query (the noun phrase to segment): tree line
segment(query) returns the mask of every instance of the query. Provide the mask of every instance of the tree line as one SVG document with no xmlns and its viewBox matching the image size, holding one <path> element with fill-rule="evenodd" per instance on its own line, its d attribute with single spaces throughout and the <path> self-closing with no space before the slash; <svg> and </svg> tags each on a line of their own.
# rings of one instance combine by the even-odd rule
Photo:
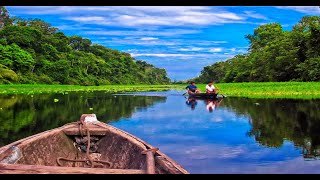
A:
<svg viewBox="0 0 320 180">
<path fill-rule="evenodd" d="M 63 84 L 86 85 L 126 84 L 168 84 L 170 81 L 164 68 L 158 68 L 144 61 L 135 59 L 128 53 L 108 48 L 98 44 L 94 44 L 88 39 L 78 36 L 66 36 L 63 32 L 40 19 L 25 19 L 17 17 L 11 17 L 5 7 L 0 6 L 0 84 Z"/>
<path fill-rule="evenodd" d="M 259 26 L 254 30 L 253 34 L 246 35 L 245 37 L 249 42 L 249 46 L 248 53 L 236 55 L 232 58 L 225 61 L 220 61 L 208 66 L 204 67 L 199 76 L 191 79 L 199 83 L 206 83 L 211 80 L 218 82 L 223 82 L 227 83 L 232 82 L 275 82 L 298 81 L 320 81 L 320 16 L 304 16 L 299 22 L 294 25 L 291 31 L 285 31 L 279 23 L 271 23 Z"/>
</svg>

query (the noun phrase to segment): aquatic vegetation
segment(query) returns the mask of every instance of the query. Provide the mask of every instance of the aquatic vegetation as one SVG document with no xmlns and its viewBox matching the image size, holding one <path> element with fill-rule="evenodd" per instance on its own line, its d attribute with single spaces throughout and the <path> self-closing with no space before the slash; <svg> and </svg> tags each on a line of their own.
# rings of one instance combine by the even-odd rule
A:
<svg viewBox="0 0 320 180">
<path fill-rule="evenodd" d="M 104 91 L 105 93 L 126 92 L 130 92 L 153 91 L 162 91 L 172 89 L 181 89 L 181 86 L 177 85 L 113 85 L 95 86 L 91 86 L 69 85 L 55 85 L 33 84 L 34 85 L 26 84 L 6 84 L 4 85 L 0 85 L 0 94 L 28 94 L 33 95 L 31 94 L 51 93 L 55 93 L 68 94 L 68 92 L 77 92 L 81 91 L 83 92 Z"/>
<path fill-rule="evenodd" d="M 221 89 L 218 92 L 221 94 L 232 97 L 261 98 L 274 98 L 307 99 L 316 99 L 320 98 L 320 82 L 247 82 L 245 83 L 218 83 L 214 85 Z M 173 89 L 180 90 L 184 91 L 187 84 L 161 85 L 115 85 L 93 86 L 67 85 L 37 85 L 22 84 L 18 85 L 0 85 L 0 94 L 27 94 L 32 96 L 33 94 L 50 93 L 60 93 L 64 95 L 68 94 L 68 92 L 85 92 L 89 93 L 95 91 L 100 91 L 106 93 L 132 92 L 155 91 L 163 91 Z M 196 84 L 201 91 L 204 92 L 206 84 Z"/>
<path fill-rule="evenodd" d="M 214 84 L 220 89 L 218 92 L 227 96 L 234 97 L 259 98 L 279 98 L 302 99 L 320 99 L 320 82 L 247 82 L 245 83 L 220 83 Z M 206 84 L 197 84 L 198 88 L 204 93 Z"/>
</svg>

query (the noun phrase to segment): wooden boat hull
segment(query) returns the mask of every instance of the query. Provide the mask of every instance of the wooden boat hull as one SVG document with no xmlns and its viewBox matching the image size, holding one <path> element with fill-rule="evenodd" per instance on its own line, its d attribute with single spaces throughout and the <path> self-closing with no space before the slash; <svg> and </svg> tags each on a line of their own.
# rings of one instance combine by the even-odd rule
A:
<svg viewBox="0 0 320 180">
<path fill-rule="evenodd" d="M 72 123 L 25 138 L 7 145 L 0 148 L 0 174 L 32 174 L 36 173 L 53 174 L 85 174 L 89 173 L 106 174 L 143 174 L 150 173 L 150 169 L 159 174 L 188 174 L 190 173 L 173 160 L 149 144 L 131 134 L 99 121 L 95 121 L 94 123 L 86 125 L 87 131 L 81 130 L 78 123 Z M 87 142 L 89 133 L 89 141 L 90 153 L 84 152 L 80 149 L 85 143 L 77 141 L 80 139 L 84 141 L 87 136 Z M 99 162 L 101 167 L 93 167 L 88 164 L 88 153 L 90 160 L 94 159 Z M 85 149 L 89 150 L 87 145 Z M 153 169 L 151 168 L 153 163 L 154 165 Z M 100 162 L 108 162 L 104 164 Z"/>
<path fill-rule="evenodd" d="M 189 94 L 189 97 L 203 99 L 216 99 L 218 98 L 218 94 L 214 93 L 198 93 L 194 94 Z"/>
</svg>

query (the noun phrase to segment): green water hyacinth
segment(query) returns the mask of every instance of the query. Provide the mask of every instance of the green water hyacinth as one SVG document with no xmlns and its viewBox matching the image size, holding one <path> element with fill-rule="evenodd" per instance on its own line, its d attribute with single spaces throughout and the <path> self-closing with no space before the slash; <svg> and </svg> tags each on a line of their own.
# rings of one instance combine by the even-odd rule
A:
<svg viewBox="0 0 320 180">
<path fill-rule="evenodd" d="M 47 93 L 62 93 L 67 94 L 71 92 L 80 92 L 78 91 L 84 92 L 103 91 L 107 93 L 124 92 L 131 92 L 154 91 L 162 91 L 172 89 L 181 89 L 181 85 L 125 85 L 113 85 L 95 86 L 91 86 L 69 85 L 54 85 L 34 84 L 2 84 L 4 85 L 0 85 L 0 94 L 21 94 L 28 93 L 32 92 L 32 94 Z"/>
</svg>

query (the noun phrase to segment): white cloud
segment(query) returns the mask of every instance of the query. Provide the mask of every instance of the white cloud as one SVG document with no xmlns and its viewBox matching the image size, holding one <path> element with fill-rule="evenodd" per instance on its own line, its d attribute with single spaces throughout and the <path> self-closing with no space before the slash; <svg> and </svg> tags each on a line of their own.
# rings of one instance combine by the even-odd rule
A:
<svg viewBox="0 0 320 180">
<path fill-rule="evenodd" d="M 244 16 L 253 18 L 258 19 L 260 19 L 267 20 L 268 18 L 260 14 L 256 13 L 253 11 L 244 11 L 245 15 Z"/>
<path fill-rule="evenodd" d="M 30 14 L 37 13 L 50 14 L 56 12 L 56 14 L 70 12 L 67 17 L 62 19 L 71 20 L 79 23 L 103 25 L 121 26 L 122 27 L 127 26 L 132 27 L 148 25 L 157 26 L 170 26 L 193 25 L 214 25 L 226 23 L 242 23 L 247 18 L 232 12 L 223 11 L 213 7 L 186 7 L 176 6 L 166 7 L 160 6 L 156 7 L 152 6 L 143 6 L 139 7 L 133 6 L 119 7 L 116 6 L 112 7 L 59 7 L 39 9 L 35 12 L 30 8 L 25 12 Z M 90 13 L 95 15 L 93 21 L 92 18 L 79 16 L 79 12 L 85 12 L 90 11 Z M 96 20 L 97 15 L 101 17 Z"/>
<path fill-rule="evenodd" d="M 228 49 L 228 51 L 234 54 L 238 54 L 239 53 L 243 54 L 248 52 L 248 47 L 245 47 L 241 48 L 232 48 Z"/>
<path fill-rule="evenodd" d="M 211 52 L 222 52 L 223 49 L 221 48 L 212 48 L 208 51 Z"/>
<path fill-rule="evenodd" d="M 226 12 L 222 12 L 224 13 L 216 13 L 208 14 L 208 16 L 214 15 L 221 18 L 235 20 L 242 20 L 245 18 L 238 15 L 234 14 L 236 13 Z"/>
<path fill-rule="evenodd" d="M 106 18 L 105 17 L 97 16 L 82 16 L 80 17 L 68 17 L 64 18 L 64 19 L 76 21 L 80 22 L 89 23 L 89 22 L 94 23 L 92 22 L 99 23 L 108 23 Z"/>
<path fill-rule="evenodd" d="M 144 38 L 140 38 L 140 40 L 147 41 L 158 40 L 158 38 L 152 37 L 142 37 Z"/>
<path fill-rule="evenodd" d="M 134 49 L 126 50 L 134 57 L 142 57 L 140 56 L 149 57 L 177 57 L 185 59 L 189 59 L 196 58 L 201 59 L 201 61 L 205 61 L 214 58 L 214 59 L 219 58 L 230 58 L 235 55 L 238 54 L 243 54 L 247 53 L 247 47 L 222 48 L 222 47 L 207 48 L 199 47 L 189 47 L 183 48 L 185 47 L 178 48 L 180 43 L 176 41 L 174 41 L 171 48 L 170 52 L 169 54 L 167 49 L 160 46 L 159 44 L 163 44 L 158 42 L 154 42 L 155 45 L 159 45 L 158 47 L 154 47 L 152 50 L 153 54 L 152 52 L 151 54 L 149 49 Z M 164 45 L 166 43 L 170 45 L 169 42 L 163 41 Z M 148 42 L 146 42 L 145 46 L 149 46 Z"/>
<path fill-rule="evenodd" d="M 193 40 L 193 43 L 198 45 L 205 46 L 210 46 L 214 44 L 225 44 L 229 42 L 225 41 L 215 41 L 201 40 Z"/>
<path fill-rule="evenodd" d="M 98 20 L 95 19 L 98 17 L 93 17 L 93 21 L 90 17 L 83 18 L 78 16 L 71 16 L 62 18 L 66 20 L 71 20 L 80 23 L 90 24 L 105 25 L 119 26 L 124 27 L 124 26 L 133 27 L 149 25 L 158 26 L 179 26 L 186 25 L 184 26 L 197 25 L 216 25 L 226 23 L 243 23 L 243 18 L 233 13 L 200 13 L 196 15 L 198 13 L 191 13 L 189 14 L 179 14 L 168 16 L 164 16 L 160 14 L 158 15 L 148 15 L 146 14 L 142 16 L 132 15 L 107 16 L 103 18 L 102 17 Z"/>
<path fill-rule="evenodd" d="M 98 31 L 89 31 L 85 32 L 85 34 L 100 35 L 122 36 L 175 36 L 187 34 L 195 34 L 201 32 L 198 30 L 178 29 L 172 29 L 170 30 L 153 31 L 147 30 L 136 30 L 138 31 L 132 30 L 124 30 Z"/>
<path fill-rule="evenodd" d="M 189 48 L 180 48 L 177 50 L 182 51 L 201 51 L 205 49 L 205 48 L 196 47 L 193 47 Z"/>
<path fill-rule="evenodd" d="M 149 46 L 174 46 L 178 45 L 178 42 L 173 41 L 155 40 L 150 40 L 132 39 L 127 39 L 115 38 L 111 38 L 111 40 L 108 40 L 108 43 L 115 45 L 134 45 Z"/>
<path fill-rule="evenodd" d="M 217 161 L 222 159 L 226 160 L 227 159 L 233 159 L 246 154 L 249 150 L 249 148 L 243 145 L 233 146 L 229 146 L 222 144 L 206 144 L 204 145 L 196 145 L 185 147 L 186 148 L 182 151 L 176 151 L 172 152 L 173 150 L 169 151 L 172 153 L 177 153 L 183 156 L 188 157 L 188 159 L 192 161 L 193 160 L 197 161 L 198 160 L 204 160 L 213 159 Z M 163 151 L 168 151 L 167 147 L 168 148 L 172 147 L 170 146 L 164 146 L 162 147 Z M 194 138 L 189 137 L 190 141 L 194 141 Z M 209 152 L 216 152 L 214 153 L 207 153 Z"/>
<path fill-rule="evenodd" d="M 303 13 L 310 14 L 318 14 L 319 16 L 320 12 L 320 7 L 318 6 L 276 6 L 276 8 L 283 9 L 288 9 L 296 11 Z"/>
<path fill-rule="evenodd" d="M 204 58 L 208 59 L 215 58 L 221 58 L 226 59 L 231 57 L 235 55 L 228 54 L 228 55 L 221 54 L 217 55 L 213 54 L 190 54 L 172 53 L 130 53 L 132 57 L 138 57 L 142 56 L 144 57 L 148 56 L 155 57 L 175 57 L 191 59 L 196 58 Z M 206 60 L 204 59 L 199 60 L 204 62 Z"/>
<path fill-rule="evenodd" d="M 181 48 L 180 48 L 176 50 L 185 52 L 196 51 L 200 51 L 216 53 L 220 52 L 224 52 L 226 54 L 233 54 L 242 53 L 246 53 L 248 48 L 246 47 L 238 47 L 230 48 L 214 47 L 212 48 L 208 47 L 210 48 L 198 47 L 190 47 L 184 48 L 185 47 Z"/>
<path fill-rule="evenodd" d="M 131 52 L 138 52 L 140 50 L 134 49 L 129 49 L 126 51 Z"/>
<path fill-rule="evenodd" d="M 174 53 L 178 52 L 197 52 L 201 51 L 206 52 L 210 52 L 211 47 L 221 44 L 228 43 L 225 41 L 214 41 L 202 40 L 186 39 L 159 37 L 160 38 L 146 36 L 140 37 L 142 36 L 113 37 L 105 36 L 93 36 L 95 37 L 90 39 L 95 43 L 99 42 L 103 42 L 103 45 L 138 45 L 142 46 L 149 47 L 148 49 L 144 48 L 138 50 L 141 52 L 150 52 L 151 47 L 153 52 L 160 50 L 161 51 L 169 51 Z M 136 34 L 130 34 L 133 35 L 138 35 Z M 187 44 L 189 46 L 184 46 Z"/>
<path fill-rule="evenodd" d="M 58 26 L 53 26 L 59 29 L 60 30 L 76 30 L 80 31 L 87 30 L 91 30 L 92 28 L 79 25 L 56 25 Z"/>
<path fill-rule="evenodd" d="M 201 54 L 193 54 L 195 55 L 187 54 L 178 54 L 176 53 L 177 54 L 170 53 L 172 54 L 156 53 L 152 53 L 154 54 L 148 53 L 141 54 L 137 53 L 138 54 L 134 53 L 131 53 L 131 56 L 135 57 L 144 56 L 148 56 L 163 57 L 194 57 L 201 56 Z"/>
<path fill-rule="evenodd" d="M 86 6 L 88 7 L 80 6 L 12 6 L 10 7 L 15 8 L 17 14 L 35 14 L 33 15 L 42 14 L 42 15 L 49 14 L 72 14 L 76 12 L 93 11 L 108 11 L 112 10 L 112 8 L 107 6 L 103 7 L 97 6 Z"/>
<path fill-rule="evenodd" d="M 245 20 L 249 17 L 260 19 L 266 19 L 263 15 L 255 13 L 252 11 L 246 11 L 241 14 L 226 11 L 219 7 L 197 6 L 119 6 L 16 6 L 18 7 L 12 6 L 15 10 L 15 14 L 31 14 L 36 15 L 54 14 L 58 15 L 59 14 L 63 15 L 63 19 L 85 24 L 91 24 L 126 27 L 143 27 L 144 25 L 159 26 L 178 26 L 185 25 L 189 26 L 194 25 L 217 25 L 227 23 L 246 23 Z M 87 14 L 94 16 L 92 17 L 82 17 Z"/>
<path fill-rule="evenodd" d="M 115 6 L 100 7 L 92 6 L 87 7 L 69 6 L 36 6 L 34 7 L 14 7 L 17 11 L 18 14 L 63 14 L 68 16 L 62 19 L 75 21 L 81 23 L 120 26 L 131 26 L 154 25 L 176 26 L 185 25 L 208 25 L 226 23 L 230 23 L 245 20 L 245 17 L 239 15 L 232 12 L 223 11 L 215 7 L 191 6 Z M 101 18 L 92 20 L 88 17 L 84 18 L 78 14 L 83 13 L 88 14 L 88 13 L 96 15 L 104 18 L 102 20 Z"/>
<path fill-rule="evenodd" d="M 185 12 L 202 11 L 206 11 L 210 10 L 210 7 L 200 6 L 128 6 L 130 7 L 125 7 L 129 10 L 134 10 L 146 12 L 153 13 L 170 13 Z M 117 7 L 115 7 L 120 9 L 118 10 L 124 9 L 122 8 Z"/>
</svg>

